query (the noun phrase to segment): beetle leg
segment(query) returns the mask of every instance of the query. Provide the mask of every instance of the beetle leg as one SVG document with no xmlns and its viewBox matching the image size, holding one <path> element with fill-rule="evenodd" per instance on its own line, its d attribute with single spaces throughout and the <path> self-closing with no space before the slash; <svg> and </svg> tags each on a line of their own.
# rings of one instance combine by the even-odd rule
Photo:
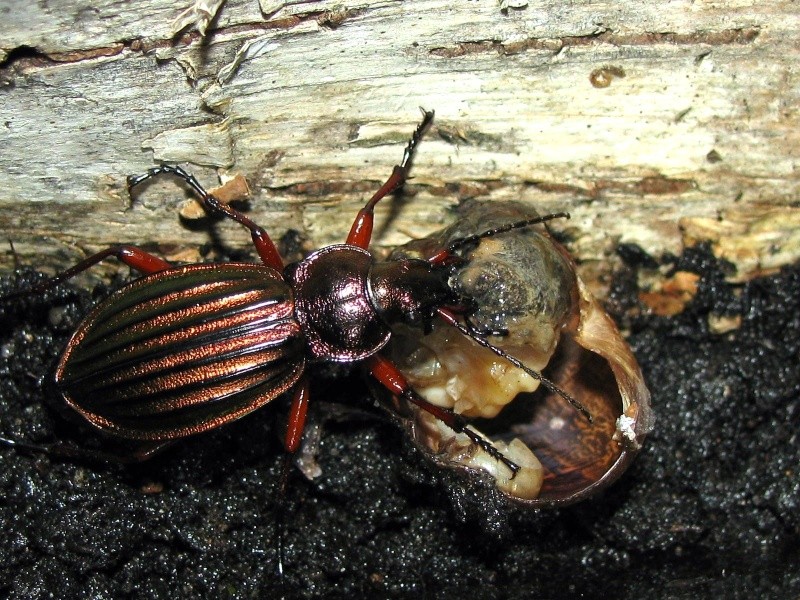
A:
<svg viewBox="0 0 800 600">
<path fill-rule="evenodd" d="M 434 112 L 422 109 L 423 119 L 415 130 L 405 149 L 401 163 L 393 168 L 392 174 L 359 212 L 346 239 L 347 244 L 354 245 L 364 249 L 368 248 L 371 238 L 374 220 L 374 207 L 381 199 L 398 189 L 403 185 L 407 178 L 414 152 L 422 136 L 434 117 Z"/>
<path fill-rule="evenodd" d="M 223 203 L 204 189 L 196 178 L 178 165 L 163 165 L 149 169 L 145 174 L 127 177 L 128 190 L 151 178 L 165 173 L 174 175 L 182 179 L 193 191 L 208 213 L 220 215 L 231 219 L 241 224 L 250 231 L 253 242 L 260 257 L 265 265 L 282 272 L 284 264 L 277 249 L 266 231 L 242 213 Z"/>
<path fill-rule="evenodd" d="M 86 258 L 67 270 L 23 292 L 17 292 L 3 298 L 4 299 L 32 293 L 39 293 L 51 288 L 73 277 L 109 257 L 115 257 L 128 266 L 142 273 L 147 274 L 155 273 L 171 267 L 170 263 L 141 249 L 134 246 L 123 245 L 110 247 Z"/>
<path fill-rule="evenodd" d="M 485 438 L 470 428 L 464 418 L 451 410 L 440 407 L 430 403 L 413 390 L 405 377 L 391 361 L 381 355 L 375 355 L 367 360 L 368 368 L 372 376 L 392 393 L 405 399 L 434 416 L 457 433 L 463 433 L 468 436 L 471 441 L 495 459 L 507 466 L 512 473 L 512 480 L 521 467 L 509 459 Z"/>
<path fill-rule="evenodd" d="M 39 453 L 66 459 L 90 460 L 95 461 L 128 464 L 146 461 L 173 443 L 172 441 L 147 442 L 142 444 L 131 452 L 113 452 L 81 448 L 62 442 L 50 444 L 35 444 L 3 437 L 0 437 L 0 444 L 24 452 Z"/>
<path fill-rule="evenodd" d="M 285 448 L 287 453 L 293 454 L 299 449 L 306 420 L 309 400 L 309 384 L 308 379 L 304 377 L 300 381 L 296 386 L 288 418 L 286 435 L 285 440 Z"/>
<path fill-rule="evenodd" d="M 284 543 L 286 532 L 286 527 L 283 517 L 286 511 L 286 494 L 294 456 L 299 449 L 306 420 L 310 394 L 308 377 L 302 377 L 296 386 L 288 417 L 286 434 L 284 445 L 286 452 L 284 456 L 280 480 L 277 489 L 277 503 L 280 507 L 275 511 L 276 543 L 276 569 L 278 577 L 283 581 L 285 556 Z"/>
</svg>

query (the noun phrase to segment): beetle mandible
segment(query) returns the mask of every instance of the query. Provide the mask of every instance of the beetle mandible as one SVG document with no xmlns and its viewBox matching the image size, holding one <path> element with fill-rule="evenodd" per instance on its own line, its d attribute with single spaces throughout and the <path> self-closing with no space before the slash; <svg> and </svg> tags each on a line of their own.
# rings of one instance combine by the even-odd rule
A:
<svg viewBox="0 0 800 600">
<path fill-rule="evenodd" d="M 563 213 L 539 216 L 457 240 L 428 259 L 377 260 L 367 249 L 371 240 L 375 204 L 405 183 L 415 149 L 435 113 L 426 110 L 406 147 L 401 161 L 356 216 L 345 243 L 321 248 L 299 262 L 285 265 L 268 233 L 245 215 L 218 200 L 181 166 L 162 165 L 127 180 L 129 191 L 150 178 L 167 173 L 183 180 L 209 213 L 230 218 L 248 229 L 262 263 L 206 263 L 175 266 L 134 246 L 114 246 L 93 255 L 34 289 L 39 292 L 71 277 L 112 256 L 144 275 L 111 295 L 90 312 L 68 342 L 55 371 L 55 382 L 67 405 L 93 427 L 110 436 L 142 443 L 138 458 L 145 458 L 177 439 L 216 428 L 248 414 L 289 391 L 293 392 L 284 444 L 287 453 L 298 451 L 309 405 L 309 366 L 321 362 L 364 365 L 369 373 L 390 392 L 430 413 L 456 432 L 466 434 L 471 441 L 508 468 L 512 478 L 521 468 L 467 424 L 466 418 L 421 398 L 394 364 L 381 353 L 398 323 L 428 329 L 436 317 L 530 374 L 585 413 L 576 400 L 486 339 L 486 333 L 473 328 L 468 317 L 475 301 L 457 294 L 447 281 L 458 259 L 453 250 L 486 237 L 567 215 Z"/>
</svg>

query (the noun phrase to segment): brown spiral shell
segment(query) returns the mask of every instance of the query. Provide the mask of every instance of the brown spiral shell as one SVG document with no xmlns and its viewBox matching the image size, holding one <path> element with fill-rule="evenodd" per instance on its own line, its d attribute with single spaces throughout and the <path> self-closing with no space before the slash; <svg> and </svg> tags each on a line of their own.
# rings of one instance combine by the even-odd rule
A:
<svg viewBox="0 0 800 600">
<path fill-rule="evenodd" d="M 496 446 L 524 468 L 511 480 L 508 470 L 423 412 L 410 406 L 402 407 L 408 417 L 404 422 L 414 440 L 438 464 L 473 474 L 490 473 L 499 489 L 515 500 L 532 506 L 569 504 L 584 499 L 610 484 L 624 472 L 654 424 L 648 392 L 636 359 L 611 318 L 583 284 L 567 251 L 541 226 L 532 226 L 484 239 L 461 253 L 466 262 L 454 272 L 449 284 L 478 307 L 470 319 L 477 328 L 489 331 L 508 330 L 507 336 L 489 335 L 490 341 L 542 374 L 579 401 L 593 416 L 592 424 L 560 396 L 545 389 L 539 382 L 444 324 L 437 324 L 428 336 L 411 329 L 395 332 L 390 354 L 418 392 L 432 402 L 474 419 L 473 426 L 493 440 Z M 391 258 L 412 257 L 425 258 L 459 238 L 537 215 L 533 210 L 517 202 L 469 202 L 459 207 L 460 217 L 453 225 L 425 239 L 413 241 L 394 251 Z"/>
</svg>

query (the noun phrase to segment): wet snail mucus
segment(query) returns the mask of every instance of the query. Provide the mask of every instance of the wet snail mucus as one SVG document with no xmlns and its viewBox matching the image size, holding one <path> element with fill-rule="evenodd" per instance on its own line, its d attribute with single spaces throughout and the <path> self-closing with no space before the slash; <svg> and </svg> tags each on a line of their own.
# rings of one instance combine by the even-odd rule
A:
<svg viewBox="0 0 800 600">
<path fill-rule="evenodd" d="M 415 149 L 434 114 L 425 110 L 398 166 L 358 214 L 344 244 L 323 247 L 299 262 L 285 265 L 267 232 L 241 213 L 213 197 L 182 167 L 163 165 L 128 180 L 129 189 L 163 173 L 182 179 L 208 212 L 235 220 L 249 231 L 262 264 L 220 263 L 173 265 L 134 246 L 114 246 L 93 255 L 36 288 L 1 298 L 2 302 L 51 287 L 113 256 L 144 275 L 97 304 L 68 341 L 54 374 L 56 386 L 73 413 L 107 436 L 139 443 L 134 459 L 144 459 L 175 440 L 216 428 L 244 416 L 288 392 L 292 398 L 284 444 L 287 453 L 295 453 L 300 445 L 309 402 L 309 370 L 319 361 L 361 366 L 396 398 L 414 441 L 438 463 L 471 472 L 476 469 L 492 474 L 501 490 L 519 502 L 554 503 L 578 500 L 616 478 L 638 448 L 651 423 L 647 391 L 633 356 L 611 320 L 582 285 L 566 252 L 535 224 L 549 219 L 513 204 L 471 205 L 454 225 L 437 235 L 405 245 L 384 262 L 369 253 L 375 204 L 404 184 Z M 522 392 L 531 392 L 542 383 L 551 393 L 521 420 L 512 420 L 495 442 L 467 422 L 471 419 L 505 422 L 506 406 Z M 574 407 L 583 405 L 592 417 L 592 424 Z M 606 376 L 600 385 L 588 373 L 596 371 Z"/>
</svg>

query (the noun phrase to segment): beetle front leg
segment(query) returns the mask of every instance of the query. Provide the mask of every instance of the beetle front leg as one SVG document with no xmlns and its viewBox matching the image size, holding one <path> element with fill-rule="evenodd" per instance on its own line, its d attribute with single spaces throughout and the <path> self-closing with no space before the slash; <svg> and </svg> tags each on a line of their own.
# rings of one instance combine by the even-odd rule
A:
<svg viewBox="0 0 800 600">
<path fill-rule="evenodd" d="M 392 393 L 405 399 L 434 416 L 457 433 L 464 433 L 476 445 L 496 460 L 503 463 L 512 473 L 512 480 L 521 467 L 509 459 L 486 439 L 469 427 L 467 421 L 461 416 L 448 409 L 443 408 L 430 403 L 413 390 L 406 378 L 391 361 L 381 355 L 375 355 L 367 361 L 369 372 L 377 381 L 383 385 Z"/>
<path fill-rule="evenodd" d="M 182 179 L 196 195 L 208 213 L 215 214 L 229 218 L 241 224 L 249 230 L 255 247 L 264 264 L 278 271 L 283 271 L 283 261 L 277 249 L 268 234 L 265 230 L 243 214 L 224 203 L 205 190 L 196 178 L 178 165 L 163 165 L 149 169 L 145 174 L 135 176 L 131 175 L 127 179 L 128 189 L 130 190 L 151 178 L 163 174 L 172 174 Z"/>
<path fill-rule="evenodd" d="M 423 119 L 417 127 L 407 145 L 401 163 L 395 166 L 391 175 L 386 181 L 359 212 L 353 224 L 346 240 L 347 244 L 354 245 L 364 249 L 368 248 L 371 238 L 374 220 L 374 207 L 380 200 L 401 187 L 406 181 L 415 149 L 425 131 L 432 121 L 434 116 L 434 111 L 428 111 L 421 109 L 423 113 Z"/>
</svg>

